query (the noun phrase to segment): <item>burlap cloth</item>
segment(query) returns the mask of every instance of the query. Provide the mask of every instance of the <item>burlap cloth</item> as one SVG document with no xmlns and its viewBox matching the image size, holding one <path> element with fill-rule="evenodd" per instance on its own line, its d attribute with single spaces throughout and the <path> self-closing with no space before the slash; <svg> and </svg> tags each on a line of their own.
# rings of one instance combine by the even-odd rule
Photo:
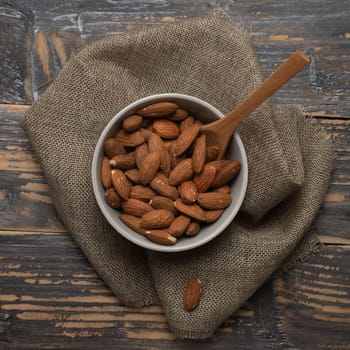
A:
<svg viewBox="0 0 350 350">
<path fill-rule="evenodd" d="M 309 228 L 321 204 L 329 183 L 333 160 L 332 143 L 306 118 L 298 106 L 275 106 L 265 103 L 242 124 L 239 131 L 247 152 L 249 164 L 249 181 L 247 194 L 240 215 L 225 232 L 213 241 L 200 248 L 180 254 L 168 254 L 146 251 L 128 242 L 112 229 L 102 215 L 94 198 L 91 181 L 91 161 L 97 139 L 111 117 L 128 104 L 147 95 L 169 92 L 185 93 L 206 100 L 224 113 L 229 111 L 261 83 L 262 77 L 257 59 L 247 33 L 219 10 L 201 18 L 183 20 L 163 26 L 157 26 L 136 32 L 106 38 L 96 42 L 72 57 L 47 91 L 26 113 L 23 124 L 44 171 L 57 212 L 72 235 L 94 267 L 122 303 L 131 306 L 139 307 L 160 301 L 171 329 L 177 337 L 192 338 L 206 338 L 243 303 L 283 264 L 287 266 L 310 255 L 318 243 Z M 192 314 L 183 310 L 182 297 L 186 281 L 193 275 L 197 275 L 203 283 L 204 289 L 200 305 Z"/>
</svg>

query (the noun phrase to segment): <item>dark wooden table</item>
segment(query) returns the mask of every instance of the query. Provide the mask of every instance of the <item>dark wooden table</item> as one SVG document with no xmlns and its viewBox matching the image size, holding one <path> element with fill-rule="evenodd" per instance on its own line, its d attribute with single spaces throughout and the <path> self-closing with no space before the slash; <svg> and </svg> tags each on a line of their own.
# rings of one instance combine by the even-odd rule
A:
<svg viewBox="0 0 350 350">
<path fill-rule="evenodd" d="M 48 1 L 36 0 L 28 1 L 0 0 L 0 320 L 0 349 L 198 349 L 261 349 L 265 348 L 320 349 L 350 349 L 350 75 L 350 0 L 311 1 L 284 1 L 218 0 L 208 1 L 164 0 Z M 321 123 L 334 142 L 336 153 L 336 167 L 328 193 L 315 223 L 320 239 L 324 244 L 319 253 L 282 276 L 274 278 L 262 288 L 235 314 L 225 321 L 210 340 L 204 342 L 176 340 L 169 330 L 160 305 L 136 309 L 122 306 L 98 276 L 65 229 L 54 210 L 46 182 L 26 137 L 19 125 L 19 121 L 29 105 L 43 93 L 72 53 L 108 34 L 116 34 L 183 18 L 203 15 L 216 6 L 221 6 L 249 31 L 266 76 L 291 53 L 300 48 L 312 58 L 310 67 L 294 79 L 273 98 L 274 103 L 299 103 Z"/>
</svg>

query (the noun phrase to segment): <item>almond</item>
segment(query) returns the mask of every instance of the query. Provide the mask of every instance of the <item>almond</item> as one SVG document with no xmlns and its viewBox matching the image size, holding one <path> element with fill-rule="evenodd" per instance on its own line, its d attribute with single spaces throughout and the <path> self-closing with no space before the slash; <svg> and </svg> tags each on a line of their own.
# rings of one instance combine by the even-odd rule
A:
<svg viewBox="0 0 350 350">
<path fill-rule="evenodd" d="M 148 212 L 153 211 L 153 209 L 149 204 L 137 199 L 133 198 L 129 198 L 128 200 L 123 202 L 122 204 L 122 208 L 124 213 L 138 217 L 141 217 Z"/>
<path fill-rule="evenodd" d="M 171 211 L 164 209 L 156 209 L 158 210 L 153 210 L 146 213 L 141 217 L 141 227 L 145 229 L 160 229 L 168 227 L 174 220 L 175 219 L 173 214 Z"/>
<path fill-rule="evenodd" d="M 168 116 L 176 112 L 176 111 L 178 107 L 176 103 L 170 102 L 160 102 L 153 104 L 149 105 L 142 108 L 137 111 L 137 114 L 143 117 L 152 118 L 156 118 L 161 117 Z"/>
<path fill-rule="evenodd" d="M 139 131 L 141 134 L 145 139 L 145 140 L 149 140 L 149 138 L 152 137 L 150 136 L 154 134 L 153 131 L 146 128 L 140 128 Z"/>
<path fill-rule="evenodd" d="M 129 196 L 131 186 L 123 172 L 119 169 L 113 169 L 111 173 L 112 177 L 112 182 L 113 186 L 116 191 L 122 198 L 122 199 L 127 200 Z"/>
<path fill-rule="evenodd" d="M 119 216 L 120 220 L 130 228 L 136 232 L 142 235 L 146 235 L 146 230 L 142 229 L 140 225 L 141 221 L 141 219 L 137 217 L 131 215 L 125 214 L 120 214 Z"/>
<path fill-rule="evenodd" d="M 177 240 L 176 237 L 175 237 L 171 235 L 167 232 L 163 230 L 147 230 L 146 233 L 146 237 L 152 241 L 159 244 L 166 245 L 171 245 L 175 244 Z"/>
<path fill-rule="evenodd" d="M 120 169 L 125 171 L 136 167 L 134 152 L 132 152 L 127 154 L 122 154 L 115 156 L 110 160 L 110 164 L 112 168 L 115 168 Z"/>
<path fill-rule="evenodd" d="M 157 196 L 157 193 L 149 187 L 144 186 L 140 185 L 136 185 L 131 187 L 130 193 L 129 197 L 132 198 L 147 202 L 149 202 L 153 197 Z"/>
<path fill-rule="evenodd" d="M 102 161 L 101 172 L 101 178 L 103 186 L 107 189 L 111 187 L 112 185 L 111 171 L 111 167 L 109 162 L 109 158 L 105 156 L 104 156 Z"/>
<path fill-rule="evenodd" d="M 229 182 L 239 173 L 241 166 L 240 162 L 235 160 L 234 160 L 232 161 L 231 161 L 227 164 L 218 172 L 217 173 L 214 181 L 212 185 L 211 186 L 212 188 L 216 188 L 221 187 L 225 185 Z"/>
<path fill-rule="evenodd" d="M 169 185 L 168 180 L 165 176 L 159 173 L 153 178 L 153 179 L 150 184 L 151 188 L 163 196 L 164 196 L 173 200 L 177 199 L 178 197 L 178 192 L 176 188 L 176 187 Z"/>
<path fill-rule="evenodd" d="M 178 191 L 182 201 L 186 204 L 192 204 L 197 201 L 198 193 L 197 188 L 193 181 L 185 181 L 179 186 L 179 190 Z"/>
<path fill-rule="evenodd" d="M 165 139 L 173 139 L 177 137 L 179 133 L 179 129 L 177 125 L 173 122 L 169 120 L 165 119 L 158 119 L 160 120 L 156 120 L 153 124 L 153 130 L 154 128 L 156 134 Z"/>
<path fill-rule="evenodd" d="M 141 116 L 137 115 L 133 115 L 128 117 L 123 121 L 122 128 L 127 132 L 133 132 L 140 128 L 142 124 L 143 120 L 143 119 Z"/>
<path fill-rule="evenodd" d="M 141 183 L 140 178 L 139 170 L 135 168 L 125 171 L 125 173 L 126 177 L 134 183 L 136 184 L 140 184 Z"/>
<path fill-rule="evenodd" d="M 199 173 L 203 170 L 205 164 L 206 158 L 206 135 L 202 135 L 196 140 L 192 157 L 193 163 L 193 171 L 198 174 Z"/>
<path fill-rule="evenodd" d="M 215 167 L 216 171 L 218 172 L 226 165 L 232 161 L 230 160 L 221 159 L 223 160 L 219 160 L 208 162 L 206 165 Z"/>
<path fill-rule="evenodd" d="M 157 174 L 160 164 L 161 160 L 161 156 L 159 152 L 149 152 L 151 153 L 147 154 L 143 161 L 139 170 L 140 174 L 140 180 L 143 185 L 149 184 L 155 176 Z"/>
<path fill-rule="evenodd" d="M 200 206 L 207 209 L 211 209 L 214 210 L 219 209 L 223 209 L 230 205 L 230 204 L 232 200 L 231 195 L 226 193 L 220 192 L 207 192 L 205 193 L 200 193 L 197 200 Z"/>
<path fill-rule="evenodd" d="M 206 218 L 205 223 L 212 223 L 216 221 L 222 215 L 224 211 L 223 209 L 219 209 L 215 210 L 206 210 L 205 212 Z"/>
<path fill-rule="evenodd" d="M 196 220 L 201 221 L 205 221 L 206 219 L 205 213 L 201 207 L 199 205 L 195 204 L 187 205 L 182 202 L 181 199 L 177 199 L 174 204 L 176 209 L 180 212 Z"/>
<path fill-rule="evenodd" d="M 184 294 L 183 299 L 183 305 L 186 311 L 190 312 L 197 308 L 200 302 L 201 297 L 202 295 L 202 291 L 203 289 L 202 284 L 198 277 L 192 277 L 187 283 Z"/>
<path fill-rule="evenodd" d="M 178 185 L 185 181 L 192 179 L 193 175 L 192 163 L 192 159 L 188 157 L 188 159 L 183 160 L 178 164 L 176 166 L 170 173 L 169 178 L 169 184 L 172 185 Z"/>
<path fill-rule="evenodd" d="M 164 169 L 166 164 L 165 155 L 166 148 L 165 147 L 164 143 L 160 137 L 160 136 L 156 134 L 152 134 L 149 139 L 148 141 L 149 151 L 152 152 L 159 152 L 161 156 L 161 161 L 160 165 L 161 169 Z"/>
<path fill-rule="evenodd" d="M 189 116 L 185 118 L 180 124 L 180 131 L 182 132 L 194 124 L 194 118 L 191 116 Z"/>
<path fill-rule="evenodd" d="M 194 123 L 194 124 L 188 127 L 188 128 L 181 132 L 176 142 L 175 152 L 176 156 L 179 156 L 185 152 L 190 146 L 197 136 L 199 132 L 200 127 L 198 124 Z"/>
<path fill-rule="evenodd" d="M 161 196 L 156 196 L 151 199 L 150 198 L 149 204 L 155 209 L 166 209 L 170 211 L 175 215 L 178 215 L 178 213 L 174 205 L 174 201 L 168 198 Z"/>
<path fill-rule="evenodd" d="M 164 156 L 164 163 L 163 168 L 160 172 L 166 176 L 167 177 L 169 177 L 171 170 L 171 158 L 170 153 L 166 150 L 165 149 Z"/>
<path fill-rule="evenodd" d="M 175 151 L 176 145 L 176 141 L 174 141 L 170 147 L 169 151 L 171 162 L 171 169 L 175 168 L 177 164 L 179 164 L 182 160 L 186 159 L 186 154 L 183 154 L 179 157 L 176 156 Z"/>
<path fill-rule="evenodd" d="M 126 152 L 124 146 L 114 138 L 111 138 L 104 142 L 104 151 L 106 155 L 110 158 L 120 154 L 125 154 Z"/>
<path fill-rule="evenodd" d="M 231 191 L 231 190 L 230 186 L 226 185 L 215 189 L 216 192 L 230 193 Z"/>
<path fill-rule="evenodd" d="M 116 140 L 122 144 L 124 146 L 129 147 L 133 147 L 137 146 L 141 144 L 145 141 L 145 137 L 142 135 L 140 131 L 138 131 L 131 133 L 127 133 L 123 130 L 119 130 L 116 135 Z"/>
<path fill-rule="evenodd" d="M 199 223 L 195 222 L 192 221 L 187 228 L 185 233 L 186 235 L 187 236 L 192 237 L 198 234 L 200 230 L 200 226 Z"/>
<path fill-rule="evenodd" d="M 112 187 L 106 190 L 105 197 L 106 203 L 111 207 L 115 209 L 119 209 L 121 207 L 122 201 L 121 197 L 120 197 L 114 189 Z"/>
<path fill-rule="evenodd" d="M 181 121 L 188 117 L 188 112 L 186 110 L 179 108 L 175 111 L 175 113 L 170 116 L 169 119 L 169 120 L 174 121 Z"/>
<path fill-rule="evenodd" d="M 149 152 L 149 148 L 147 144 L 145 143 L 143 143 L 135 148 L 135 161 L 138 168 L 140 169 L 142 163 L 145 158 Z"/>
<path fill-rule="evenodd" d="M 218 155 L 219 150 L 219 146 L 215 145 L 207 145 L 206 150 L 206 162 L 210 162 L 216 160 L 216 159 Z"/>
<path fill-rule="evenodd" d="M 201 193 L 206 192 L 214 181 L 216 175 L 216 171 L 215 167 L 208 165 L 209 163 L 207 164 L 206 164 L 201 174 L 196 174 L 193 181 L 196 186 L 199 193 L 200 191 Z"/>
<path fill-rule="evenodd" d="M 178 238 L 183 236 L 186 230 L 190 223 L 190 218 L 184 215 L 179 215 L 179 216 L 175 218 L 175 219 L 171 224 L 168 230 L 169 234 Z"/>
</svg>

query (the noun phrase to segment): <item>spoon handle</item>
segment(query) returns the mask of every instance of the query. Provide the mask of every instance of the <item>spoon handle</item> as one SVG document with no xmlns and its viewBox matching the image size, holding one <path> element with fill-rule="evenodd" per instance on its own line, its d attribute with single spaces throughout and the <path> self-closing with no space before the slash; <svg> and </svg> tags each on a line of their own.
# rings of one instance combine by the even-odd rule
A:
<svg viewBox="0 0 350 350">
<path fill-rule="evenodd" d="M 222 123 L 222 127 L 229 128 L 233 132 L 242 121 L 253 111 L 275 92 L 292 78 L 296 74 L 303 69 L 303 67 L 309 63 L 308 57 L 300 51 L 297 51 L 292 55 L 271 74 L 253 93 L 233 110 L 226 115 L 226 117 L 218 121 L 218 122 Z"/>
</svg>

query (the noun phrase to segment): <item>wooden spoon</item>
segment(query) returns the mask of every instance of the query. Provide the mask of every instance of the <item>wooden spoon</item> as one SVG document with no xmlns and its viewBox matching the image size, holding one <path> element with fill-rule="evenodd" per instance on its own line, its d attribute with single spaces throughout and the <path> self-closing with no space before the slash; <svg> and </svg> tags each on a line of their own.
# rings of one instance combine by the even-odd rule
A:
<svg viewBox="0 0 350 350">
<path fill-rule="evenodd" d="M 286 83 L 309 63 L 308 57 L 300 51 L 297 51 L 292 55 L 281 65 L 247 98 L 223 118 L 208 124 L 202 125 L 200 129 L 201 133 L 206 135 L 208 144 L 214 144 L 219 146 L 217 159 L 222 159 L 225 153 L 230 140 L 236 129 L 243 120 L 269 97 L 276 91 Z"/>
</svg>

